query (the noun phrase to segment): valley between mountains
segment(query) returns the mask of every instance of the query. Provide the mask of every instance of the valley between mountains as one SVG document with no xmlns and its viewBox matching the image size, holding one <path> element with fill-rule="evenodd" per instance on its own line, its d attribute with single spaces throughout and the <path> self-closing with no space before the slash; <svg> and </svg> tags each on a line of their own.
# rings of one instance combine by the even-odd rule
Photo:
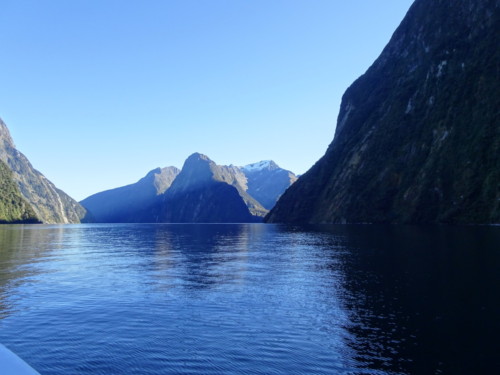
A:
<svg viewBox="0 0 500 375">
<path fill-rule="evenodd" d="M 195 153 L 187 158 L 181 170 L 173 166 L 153 169 L 144 177 L 135 183 L 91 195 L 79 203 L 57 188 L 41 173 L 34 168 L 26 157 L 16 148 L 9 131 L 4 122 L 0 120 L 0 223 L 60 223 L 64 224 L 92 222 L 103 223 L 241 223 L 261 222 L 287 188 L 297 180 L 297 176 L 292 172 L 281 168 L 271 160 L 263 161 L 241 167 L 219 165 L 203 154 Z"/>
<path fill-rule="evenodd" d="M 323 156 L 300 178 L 269 160 L 241 167 L 218 165 L 203 154 L 195 153 L 186 160 L 181 170 L 171 167 L 154 169 L 136 183 L 95 194 L 78 203 L 44 177 L 15 146 L 6 125 L 0 119 L 0 223 L 78 223 L 83 222 L 126 223 L 137 222 L 196 223 L 261 222 L 303 224 L 331 223 L 454 224 L 500 224 L 500 23 L 500 0 L 416 0 L 384 49 L 369 69 L 346 90 L 342 100 L 334 138 Z"/>
</svg>

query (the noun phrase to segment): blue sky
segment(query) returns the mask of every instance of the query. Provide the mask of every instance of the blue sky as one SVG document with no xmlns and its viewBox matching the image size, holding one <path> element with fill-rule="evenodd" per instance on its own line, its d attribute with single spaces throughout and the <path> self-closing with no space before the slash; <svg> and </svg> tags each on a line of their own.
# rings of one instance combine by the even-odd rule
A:
<svg viewBox="0 0 500 375">
<path fill-rule="evenodd" d="M 333 137 L 342 94 L 376 59 L 411 5 L 412 0 L 152 0 L 138 1 L 116 0 L 2 0 L 0 31 L 1 58 L 0 63 L 0 116 L 8 126 L 18 148 L 34 165 L 60 188 L 78 200 L 96 192 L 135 182 L 153 168 L 174 165 L 180 168 L 192 152 L 202 152 L 220 164 L 243 165 L 265 159 L 272 159 L 284 168 L 303 174 L 322 156 Z"/>
</svg>

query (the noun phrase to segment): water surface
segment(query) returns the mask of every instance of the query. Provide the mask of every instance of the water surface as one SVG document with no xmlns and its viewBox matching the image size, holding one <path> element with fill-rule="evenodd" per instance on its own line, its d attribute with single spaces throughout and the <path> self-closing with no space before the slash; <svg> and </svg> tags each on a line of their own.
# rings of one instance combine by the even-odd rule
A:
<svg viewBox="0 0 500 375">
<path fill-rule="evenodd" d="M 491 373 L 497 368 L 499 303 L 500 227 L 327 226 L 305 227 L 253 224 L 214 225 L 135 224 L 130 225 L 0 226 L 0 341 L 21 356 L 43 374 L 474 374 Z"/>
</svg>

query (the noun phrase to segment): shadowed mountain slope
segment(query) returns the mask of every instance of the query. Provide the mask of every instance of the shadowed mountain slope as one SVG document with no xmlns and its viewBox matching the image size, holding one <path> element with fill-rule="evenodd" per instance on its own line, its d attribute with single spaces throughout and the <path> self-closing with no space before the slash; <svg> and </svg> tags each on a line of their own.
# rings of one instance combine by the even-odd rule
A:
<svg viewBox="0 0 500 375">
<path fill-rule="evenodd" d="M 167 167 L 165 168 L 158 168 L 151 171 L 143 178 L 133 184 L 97 193 L 81 201 L 80 204 L 90 211 L 95 221 L 98 222 L 118 223 L 123 222 L 134 222 L 138 220 L 138 212 L 156 203 L 159 195 L 163 194 L 171 185 L 174 180 L 180 172 L 176 167 Z"/>
<path fill-rule="evenodd" d="M 246 193 L 246 178 L 237 167 L 227 166 L 219 166 L 203 154 L 195 153 L 186 160 L 180 173 L 173 183 L 170 189 L 164 194 L 162 202 L 155 211 L 155 220 L 161 222 L 247 222 L 262 221 L 262 218 L 267 211 L 253 198 Z"/>
<path fill-rule="evenodd" d="M 137 183 L 95 194 L 80 202 L 92 215 L 95 221 L 100 222 L 261 222 L 269 210 L 260 203 L 260 198 L 267 207 L 272 207 L 278 198 L 296 179 L 293 173 L 279 168 L 273 161 L 264 161 L 243 167 L 218 165 L 203 154 L 194 153 L 185 162 L 181 171 L 174 167 L 153 170 Z"/>
<path fill-rule="evenodd" d="M 325 155 L 284 194 L 266 219 L 270 222 L 321 223 L 366 222 L 414 223 L 500 223 L 500 133 L 500 55 L 500 0 L 416 0 L 378 59 L 343 95 L 335 136 Z"/>
</svg>

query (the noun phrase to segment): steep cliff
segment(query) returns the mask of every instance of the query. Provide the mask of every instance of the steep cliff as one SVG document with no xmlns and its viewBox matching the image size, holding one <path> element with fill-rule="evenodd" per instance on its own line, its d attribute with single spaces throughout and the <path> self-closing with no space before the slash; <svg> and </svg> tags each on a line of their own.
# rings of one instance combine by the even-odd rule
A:
<svg viewBox="0 0 500 375">
<path fill-rule="evenodd" d="M 165 222 L 243 222 L 262 221 L 262 218 L 267 211 L 253 198 L 246 193 L 246 178 L 237 167 L 227 166 L 219 166 L 206 156 L 195 152 L 186 160 L 182 169 L 170 188 L 162 197 L 162 202 L 153 211 L 154 221 Z"/>
<path fill-rule="evenodd" d="M 19 191 L 18 186 L 12 178 L 12 173 L 6 164 L 0 160 L 0 223 L 38 223 L 39 221 L 33 209 L 28 202 L 24 199 Z"/>
<path fill-rule="evenodd" d="M 343 96 L 334 139 L 323 157 L 284 194 L 267 218 L 268 222 L 300 222 L 304 223 L 341 222 L 448 223 L 500 223 L 500 116 L 500 47 L 499 0 L 416 0 L 380 56 L 364 75 L 352 84 Z"/>
<path fill-rule="evenodd" d="M 243 167 L 218 165 L 203 154 L 195 153 L 187 159 L 181 171 L 174 167 L 158 168 L 150 172 L 137 183 L 94 194 L 80 202 L 89 212 L 95 222 L 248 222 L 261 221 L 279 197 L 296 179 L 294 174 L 279 167 L 273 161 L 264 161 Z"/>
<path fill-rule="evenodd" d="M 56 188 L 53 183 L 46 179 L 44 175 L 34 169 L 28 159 L 20 152 L 16 149 L 7 127 L 0 118 L 0 160 L 4 162 L 12 172 L 12 178 L 17 185 L 21 194 L 31 206 L 38 218 L 45 223 L 78 223 L 86 217 L 87 213 L 85 209 L 70 197 L 62 191 Z"/>
</svg>

